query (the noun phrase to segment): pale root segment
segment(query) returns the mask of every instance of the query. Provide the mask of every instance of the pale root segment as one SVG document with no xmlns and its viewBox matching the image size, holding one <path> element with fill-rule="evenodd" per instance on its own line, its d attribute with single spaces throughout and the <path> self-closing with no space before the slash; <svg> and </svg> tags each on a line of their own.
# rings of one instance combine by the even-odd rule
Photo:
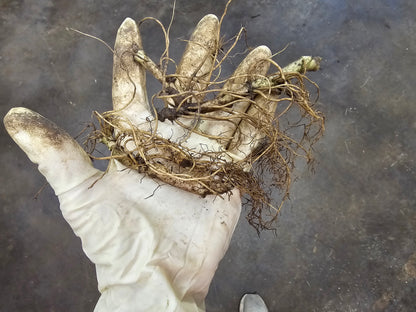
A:
<svg viewBox="0 0 416 312">
<path fill-rule="evenodd" d="M 269 60 L 271 56 L 271 50 L 266 46 L 259 46 L 250 52 L 240 64 L 224 85 L 219 96 L 224 102 L 236 102 L 228 109 L 232 109 L 232 113 L 221 111 L 210 113 L 214 118 L 217 117 L 227 122 L 218 122 L 218 120 L 207 120 L 200 124 L 200 130 L 206 134 L 222 138 L 220 141 L 224 148 L 229 148 L 239 126 L 241 121 L 241 114 L 245 114 L 251 103 L 247 98 L 247 94 L 249 89 L 249 84 L 259 78 L 264 78 L 268 71 L 270 66 Z M 240 159 L 247 156 L 238 152 L 234 155 Z M 241 95 L 242 100 L 238 100 L 233 94 Z M 244 132 L 244 130 L 240 129 L 238 130 Z"/>
<path fill-rule="evenodd" d="M 134 61 L 134 55 L 137 51 L 142 50 L 142 42 L 138 27 L 135 21 L 130 18 L 126 18 L 120 27 L 117 34 L 114 50 L 113 77 L 112 91 L 113 105 L 114 111 L 119 111 L 123 116 L 128 117 L 133 124 L 137 124 L 142 114 L 147 112 L 150 116 L 148 101 L 146 91 L 145 68 L 141 65 Z"/>
<path fill-rule="evenodd" d="M 204 91 L 209 84 L 212 72 L 213 64 L 215 59 L 218 46 L 219 28 L 219 22 L 217 16 L 210 14 L 202 18 L 196 27 L 187 45 L 181 60 L 177 68 L 175 85 L 179 92 L 190 91 Z M 198 101 L 202 101 L 204 94 L 194 97 Z"/>
<path fill-rule="evenodd" d="M 75 187 L 89 178 L 101 172 L 93 167 L 89 157 L 86 153 L 72 137 L 54 123 L 37 113 L 26 108 L 17 107 L 11 109 L 4 118 L 4 125 L 9 134 L 17 144 L 27 155 L 32 162 L 38 165 L 39 171 L 43 174 L 54 190 L 57 195 L 61 194 Z"/>
</svg>

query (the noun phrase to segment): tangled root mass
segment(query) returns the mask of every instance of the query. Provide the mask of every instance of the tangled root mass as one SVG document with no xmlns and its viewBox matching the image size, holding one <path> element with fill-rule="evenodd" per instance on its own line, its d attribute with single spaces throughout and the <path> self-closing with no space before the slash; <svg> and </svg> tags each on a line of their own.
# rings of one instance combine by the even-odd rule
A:
<svg viewBox="0 0 416 312">
<path fill-rule="evenodd" d="M 166 49 L 157 66 L 137 46 L 128 51 L 137 62 L 137 66 L 143 66 L 161 82 L 162 90 L 152 97 L 151 106 L 154 113 L 151 127 L 138 127 L 128 123 L 118 110 L 95 114 L 99 125 L 89 136 L 87 142 L 93 148 L 97 142 L 105 143 L 111 151 L 110 158 L 118 160 L 128 167 L 172 185 L 203 196 L 209 195 L 226 196 L 237 187 L 249 202 L 248 222 L 258 230 L 271 229 L 285 200 L 288 196 L 296 158 L 303 158 L 308 164 L 312 162 L 312 146 L 321 137 L 324 127 L 324 119 L 321 113 L 314 108 L 316 100 L 312 101 L 308 90 L 311 86 L 318 95 L 318 87 L 304 75 L 307 71 L 319 69 L 319 58 L 305 57 L 283 68 L 271 59 L 259 59 L 259 66 L 266 62 L 270 63 L 269 73 L 263 76 L 246 74 L 238 77 L 221 78 L 221 66 L 241 36 L 241 30 L 227 49 L 219 46 L 219 38 L 212 54 L 212 65 L 204 73 L 196 72 L 190 78 L 166 73 L 167 63 L 171 61 L 167 54 L 169 41 L 166 39 Z M 219 150 L 194 149 L 186 144 L 187 139 L 193 135 L 209 138 L 223 147 Z M 161 121 L 183 129 L 187 134 L 178 141 L 160 136 L 156 129 Z M 219 133 L 204 130 L 203 124 L 224 124 L 234 131 Z M 237 89 L 224 87 L 231 80 L 242 81 Z M 162 109 L 155 109 L 157 99 L 165 104 Z M 273 194 L 276 189 L 280 194 L 278 201 Z M 161 26 L 167 36 L 166 30 Z"/>
</svg>

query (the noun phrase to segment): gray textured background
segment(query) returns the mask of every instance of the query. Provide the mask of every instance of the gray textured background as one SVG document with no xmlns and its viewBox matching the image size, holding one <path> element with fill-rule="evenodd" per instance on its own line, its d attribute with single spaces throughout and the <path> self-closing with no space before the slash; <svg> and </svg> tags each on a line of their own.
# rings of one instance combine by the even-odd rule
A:
<svg viewBox="0 0 416 312">
<path fill-rule="evenodd" d="M 223 30 L 227 36 L 233 35 L 241 25 L 247 27 L 249 46 L 265 44 L 276 52 L 289 43 L 288 49 L 275 60 L 282 66 L 304 54 L 320 55 L 324 59 L 321 71 L 310 76 L 322 87 L 319 108 L 327 117 L 325 136 L 316 147 L 317 166 L 315 175 L 303 170 L 292 189 L 292 199 L 281 215 L 275 234 L 267 232 L 258 237 L 242 216 L 225 259 L 221 262 L 207 298 L 207 311 L 237 311 L 238 301 L 245 292 L 257 292 L 263 296 L 271 311 L 416 311 L 416 218 L 415 173 L 416 91 L 415 80 L 416 58 L 416 2 L 411 0 L 314 1 L 286 0 L 236 1 L 230 8 Z M 0 117 L 14 106 L 26 106 L 53 120 L 71 134 L 76 135 L 90 118 L 92 110 L 104 111 L 111 107 L 112 54 L 100 43 L 65 30 L 72 27 L 97 36 L 113 45 L 118 25 L 128 16 L 138 20 L 146 16 L 155 16 L 167 24 L 171 13 L 172 1 L 2 1 L 0 7 Z M 61 215 L 57 200 L 48 185 L 35 201 L 33 197 L 46 181 L 0 126 L 0 302 L 0 311 L 92 311 L 98 296 L 93 266 L 83 254 L 79 239 L 75 237 Z M 187 38 L 200 18 L 209 13 L 221 14 L 226 1 L 178 1 L 175 20 L 171 35 L 173 56 L 177 58 L 185 45 L 176 39 Z M 146 50 L 155 56 L 163 51 L 161 32 L 154 24 L 145 24 L 141 30 Z M 150 84 L 150 90 L 156 90 L 156 84 Z"/>
</svg>

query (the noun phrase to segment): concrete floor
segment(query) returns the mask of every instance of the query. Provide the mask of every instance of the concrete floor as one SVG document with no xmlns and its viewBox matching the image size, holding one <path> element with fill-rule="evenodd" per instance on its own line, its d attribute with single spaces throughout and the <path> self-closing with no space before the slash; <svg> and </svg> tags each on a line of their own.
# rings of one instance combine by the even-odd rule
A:
<svg viewBox="0 0 416 312">
<path fill-rule="evenodd" d="M 323 1 L 283 0 L 236 1 L 231 6 L 224 27 L 225 34 L 231 37 L 242 24 L 247 28 L 249 46 L 264 44 L 277 51 L 290 44 L 286 51 L 277 57 L 277 62 L 284 65 L 302 55 L 319 55 L 323 57 L 322 71 L 310 75 L 321 87 L 319 108 L 327 116 L 325 137 L 316 146 L 317 165 L 315 174 L 300 170 L 297 182 L 293 186 L 291 200 L 281 214 L 276 233 L 264 232 L 259 238 L 242 216 L 225 259 L 221 262 L 206 302 L 208 311 L 236 311 L 240 297 L 247 292 L 259 292 L 273 311 L 416 311 L 416 171 L 415 166 L 416 140 L 415 70 L 416 66 L 416 2 L 411 0 Z M 14 106 L 26 106 L 50 118 L 74 136 L 79 132 L 94 110 L 104 111 L 111 107 L 112 54 L 100 43 L 65 30 L 72 27 L 97 36 L 112 44 L 118 27 L 127 15 L 138 20 L 146 16 L 158 17 L 167 25 L 171 12 L 171 1 L 106 1 L 10 1 L 0 1 L 0 117 Z M 0 184 L 0 311 L 92 311 L 98 296 L 94 268 L 82 252 L 80 243 L 62 217 L 52 190 L 48 185 L 35 201 L 33 197 L 46 181 L 0 126 L 0 133 Z M 177 59 L 184 44 L 173 39 L 188 37 L 197 21 L 207 13 L 221 14 L 226 1 L 192 1 L 178 0 L 175 21 L 172 31 L 172 54 Z M 153 24 L 145 24 L 142 30 L 146 49 L 155 56 L 162 51 L 160 31 Z"/>
</svg>

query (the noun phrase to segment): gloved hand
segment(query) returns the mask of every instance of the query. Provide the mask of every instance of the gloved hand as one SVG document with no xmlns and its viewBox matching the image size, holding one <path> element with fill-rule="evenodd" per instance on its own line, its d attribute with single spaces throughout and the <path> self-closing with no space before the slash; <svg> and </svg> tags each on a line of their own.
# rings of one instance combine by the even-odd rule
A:
<svg viewBox="0 0 416 312">
<path fill-rule="evenodd" d="M 241 211 L 240 193 L 236 188 L 230 196 L 220 197 L 209 195 L 205 198 L 157 181 L 125 167 L 116 160 L 111 160 L 106 175 L 94 168 L 87 154 L 66 132 L 35 112 L 24 108 L 12 108 L 3 120 L 9 134 L 35 164 L 51 185 L 59 199 L 62 214 L 77 236 L 81 237 L 83 250 L 96 267 L 98 286 L 101 296 L 95 308 L 96 312 L 135 311 L 204 311 L 204 299 L 217 266 L 227 249 Z M 133 61 L 132 54 L 119 54 L 134 45 L 141 48 L 141 40 L 136 23 L 130 19 L 125 19 L 118 32 L 115 47 L 113 82 L 113 104 L 132 124 L 139 124 L 151 116 L 146 93 L 144 69 Z M 198 25 L 195 31 L 177 71 L 182 75 L 191 75 L 200 66 L 195 58 L 200 59 L 201 45 L 213 41 L 218 29 L 218 18 L 208 14 Z M 259 47 L 251 52 L 237 70 L 244 74 L 253 70 L 253 64 L 258 63 L 258 59 L 270 57 L 270 50 L 266 47 Z M 165 122 L 160 124 L 160 133 L 170 137 L 178 126 Z M 187 140 L 188 146 L 198 146 L 205 138 L 194 135 Z M 254 69 L 263 76 L 267 71 L 267 65 Z M 214 128 L 215 124 L 211 122 L 206 128 Z M 212 141 L 213 148 L 219 143 Z"/>
</svg>

